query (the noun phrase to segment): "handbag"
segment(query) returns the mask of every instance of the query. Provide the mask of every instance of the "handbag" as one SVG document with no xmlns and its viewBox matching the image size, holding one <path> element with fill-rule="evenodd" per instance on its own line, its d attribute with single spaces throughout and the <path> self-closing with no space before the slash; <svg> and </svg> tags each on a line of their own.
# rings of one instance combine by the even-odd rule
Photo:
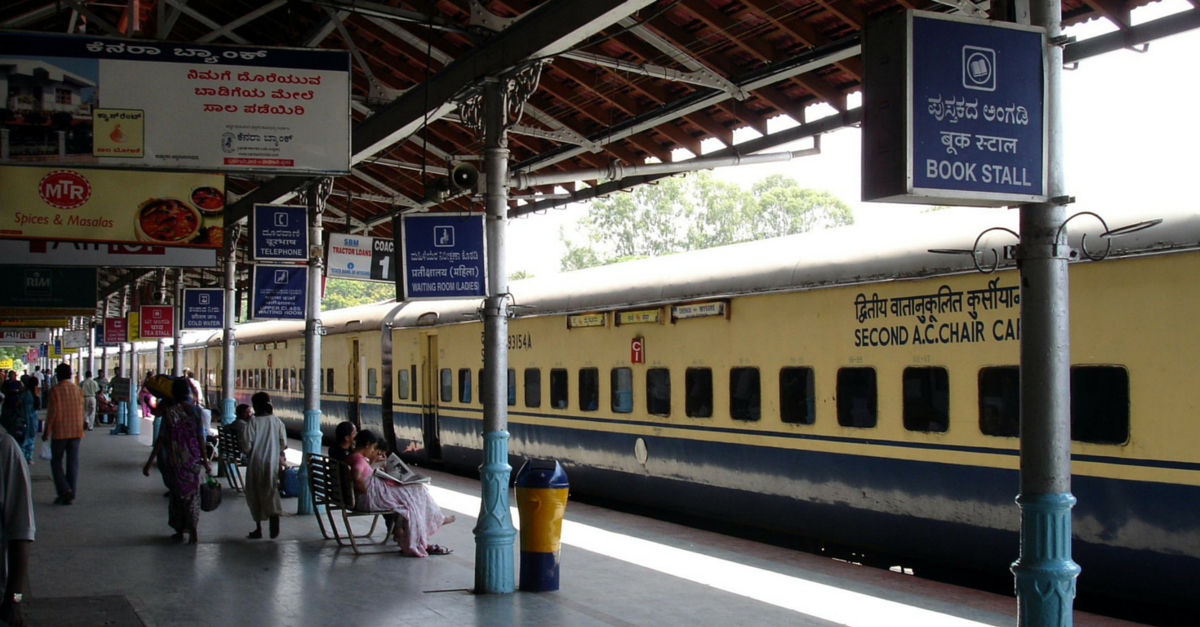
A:
<svg viewBox="0 0 1200 627">
<path fill-rule="evenodd" d="M 39 459 L 44 460 L 51 460 L 52 458 L 51 444 L 49 440 L 43 440 L 40 446 L 38 455 Z"/>
<path fill-rule="evenodd" d="M 200 506 L 202 511 L 209 512 L 216 510 L 220 506 L 222 499 L 222 489 L 220 483 L 213 477 L 209 475 L 206 480 L 200 487 L 200 493 L 201 501 Z"/>
</svg>

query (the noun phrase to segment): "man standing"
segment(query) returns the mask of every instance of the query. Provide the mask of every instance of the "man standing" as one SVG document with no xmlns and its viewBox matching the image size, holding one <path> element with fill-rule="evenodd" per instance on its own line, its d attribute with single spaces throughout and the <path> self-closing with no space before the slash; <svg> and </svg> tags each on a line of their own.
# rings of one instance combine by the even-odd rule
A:
<svg viewBox="0 0 1200 627">
<path fill-rule="evenodd" d="M 86 375 L 84 380 L 79 386 L 83 395 L 84 407 L 85 430 L 92 430 L 94 425 L 96 410 L 97 409 L 96 396 L 99 391 L 99 384 L 92 377 L 92 371 L 86 371 Z"/>
<path fill-rule="evenodd" d="M 40 367 L 35 367 L 35 375 L 30 375 L 26 369 L 25 373 L 21 377 L 21 383 L 30 391 L 34 398 L 35 410 L 41 409 L 40 395 L 39 391 L 40 383 L 40 378 L 38 371 L 40 371 Z"/>
<path fill-rule="evenodd" d="M 0 425 L 0 552 L 0 585 L 3 589 L 3 598 L 0 602 L 0 623 L 17 627 L 24 625 L 21 609 L 22 595 L 25 584 L 29 546 L 35 536 L 35 528 L 30 483 L 26 462 L 18 445 L 10 435 Z"/>
<path fill-rule="evenodd" d="M 71 505 L 76 495 L 76 484 L 79 462 L 78 458 L 80 441 L 83 436 L 83 396 L 81 390 L 71 380 L 71 368 L 65 364 L 60 364 L 55 370 L 59 383 L 50 390 L 46 423 L 42 438 L 43 442 L 51 438 L 51 469 L 58 495 L 55 504 Z M 63 466 L 64 455 L 67 459 L 65 474 Z"/>
<path fill-rule="evenodd" d="M 279 518 L 283 511 L 278 486 L 283 453 L 287 446 L 285 427 L 279 418 L 274 416 L 269 394 L 265 392 L 258 392 L 252 396 L 251 401 L 255 415 L 246 427 L 240 445 L 243 451 L 249 455 L 245 480 L 245 500 L 256 523 L 256 529 L 247 536 L 252 539 L 262 538 L 261 522 L 269 519 L 271 539 L 279 535 Z"/>
</svg>

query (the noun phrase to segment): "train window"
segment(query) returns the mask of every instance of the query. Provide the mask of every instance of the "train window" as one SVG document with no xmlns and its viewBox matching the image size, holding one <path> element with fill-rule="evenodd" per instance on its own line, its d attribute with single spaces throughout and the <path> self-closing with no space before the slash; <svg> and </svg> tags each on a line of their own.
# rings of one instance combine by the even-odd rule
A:
<svg viewBox="0 0 1200 627">
<path fill-rule="evenodd" d="M 472 395 L 471 374 L 471 370 L 466 368 L 458 370 L 459 396 L 459 403 L 470 403 Z"/>
<path fill-rule="evenodd" d="M 785 367 L 780 370 L 779 378 L 780 398 L 780 416 L 783 423 L 813 425 L 815 418 L 814 370 L 810 367 Z"/>
<path fill-rule="evenodd" d="M 1121 366 L 1076 366 L 1071 368 L 1071 436 L 1073 441 L 1103 444 L 1125 444 L 1129 438 L 1129 418 L 1130 408 L 1128 371 Z"/>
<path fill-rule="evenodd" d="M 451 369 L 445 368 L 440 370 L 440 400 L 443 402 L 450 402 L 453 397 L 452 389 L 453 387 L 453 379 Z"/>
<path fill-rule="evenodd" d="M 864 428 L 874 428 L 877 422 L 877 397 L 876 374 L 874 368 L 864 367 L 839 368 L 837 379 L 837 389 L 836 393 L 838 418 L 839 425 L 847 427 Z"/>
<path fill-rule="evenodd" d="M 761 386 L 759 369 L 754 367 L 736 367 L 730 369 L 730 415 L 734 420 L 751 421 L 758 421 L 761 416 Z"/>
<path fill-rule="evenodd" d="M 517 371 L 510 368 L 509 371 L 509 407 L 516 407 L 517 403 Z"/>
<path fill-rule="evenodd" d="M 685 413 L 688 417 L 699 418 L 708 418 L 712 416 L 712 372 L 710 368 L 687 368 L 685 375 L 685 387 L 686 391 L 685 408 Z"/>
<path fill-rule="evenodd" d="M 670 386 L 670 371 L 666 368 L 649 368 L 646 373 L 646 401 L 647 413 L 660 416 L 669 416 L 671 399 Z"/>
<path fill-rule="evenodd" d="M 948 372 L 944 367 L 909 367 L 904 370 L 902 382 L 903 394 L 903 425 L 906 430 L 925 432 L 946 432 L 948 428 L 949 397 Z"/>
<path fill-rule="evenodd" d="M 367 392 L 368 396 L 376 396 L 378 393 L 377 370 L 374 368 L 368 368 L 367 373 Z"/>
<path fill-rule="evenodd" d="M 531 408 L 540 407 L 541 401 L 541 370 L 538 368 L 527 368 L 524 372 L 524 402 L 526 407 Z"/>
<path fill-rule="evenodd" d="M 558 409 L 566 409 L 568 405 L 568 371 L 564 369 L 552 369 L 550 373 L 550 383 L 551 407 Z"/>
<path fill-rule="evenodd" d="M 1003 437 L 1019 437 L 1019 368 L 1015 366 L 983 367 L 979 373 L 978 381 L 979 393 L 979 418 L 981 432 L 985 435 Z"/>
<path fill-rule="evenodd" d="M 632 368 L 612 368 L 610 375 L 611 399 L 611 408 L 614 413 L 631 413 L 633 408 Z"/>
<path fill-rule="evenodd" d="M 326 371 L 326 379 L 327 381 L 325 391 L 326 393 L 333 394 L 335 391 L 335 385 L 334 372 L 335 372 L 333 368 L 327 368 Z"/>
<path fill-rule="evenodd" d="M 579 408 L 583 411 L 595 411 L 598 409 L 599 395 L 599 379 L 598 368 L 582 368 L 579 372 L 579 378 L 578 382 L 579 390 Z"/>
<path fill-rule="evenodd" d="M 409 373 L 407 370 L 399 370 L 397 373 L 397 395 L 400 400 L 407 400 L 409 397 L 409 384 L 410 386 Z"/>
</svg>

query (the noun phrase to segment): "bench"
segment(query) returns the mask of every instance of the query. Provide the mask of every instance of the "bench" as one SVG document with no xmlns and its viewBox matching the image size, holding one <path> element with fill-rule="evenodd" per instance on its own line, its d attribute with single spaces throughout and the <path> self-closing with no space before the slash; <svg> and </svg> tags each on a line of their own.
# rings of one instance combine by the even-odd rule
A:
<svg viewBox="0 0 1200 627">
<path fill-rule="evenodd" d="M 242 454 L 236 432 L 223 425 L 218 428 L 218 461 L 220 472 L 224 474 L 231 488 L 235 489 L 239 493 L 244 491 L 244 482 L 241 475 L 240 468 L 242 460 Z"/>
<path fill-rule="evenodd" d="M 313 512 L 325 539 L 335 539 L 339 546 L 344 546 L 347 539 L 357 556 L 363 554 L 359 547 L 357 540 L 372 537 L 380 518 L 395 513 L 388 511 L 361 511 L 355 509 L 355 490 L 353 469 L 345 463 L 320 455 L 308 455 L 308 481 L 313 502 Z M 372 516 L 371 528 L 365 533 L 357 535 L 351 525 L 351 518 L 361 517 Z M 334 518 L 335 511 L 340 513 L 345 530 L 346 539 L 342 537 Z M 328 531 L 322 516 L 322 510 L 328 520 Z M 389 536 L 385 536 L 382 544 L 386 544 Z"/>
</svg>

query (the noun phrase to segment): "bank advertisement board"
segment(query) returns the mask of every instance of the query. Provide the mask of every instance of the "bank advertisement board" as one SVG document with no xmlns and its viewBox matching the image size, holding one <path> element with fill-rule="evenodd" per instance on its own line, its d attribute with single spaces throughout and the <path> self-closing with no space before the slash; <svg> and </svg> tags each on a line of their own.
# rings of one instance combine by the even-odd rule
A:
<svg viewBox="0 0 1200 627">
<path fill-rule="evenodd" d="M 181 325 L 182 330 L 219 329 L 223 328 L 224 318 L 224 290 L 220 288 L 190 288 L 183 290 L 183 309 Z"/>
<path fill-rule="evenodd" d="M 5 272 L 0 272 L 0 309 L 6 316 L 23 317 L 70 316 L 90 316 L 95 312 L 97 284 L 96 268 L 72 268 L 24 266 Z"/>
<path fill-rule="evenodd" d="M 479 298 L 486 295 L 486 278 L 484 238 L 484 215 L 464 213 L 430 213 L 404 216 L 401 222 L 401 255 L 403 270 L 402 286 L 405 300 L 460 298 Z"/>
<path fill-rule="evenodd" d="M 871 201 L 1003 206 L 1046 200 L 1045 78 L 1043 68 L 1044 28 L 915 11 L 910 11 L 881 18 L 868 27 L 864 45 L 863 200 Z"/>
<path fill-rule="evenodd" d="M 34 140 L 11 148 L 6 160 L 13 163 L 47 163 L 80 167 L 349 174 L 350 128 L 350 65 L 347 51 L 230 46 L 115 39 L 40 33 L 0 32 L 0 58 L 4 58 L 9 79 L 8 98 L 15 116 L 8 124 Z"/>
<path fill-rule="evenodd" d="M 220 175 L 185 173 L 149 173 L 33 167 L 0 167 L 0 184 L 8 210 L 0 218 L 0 239 L 94 242 L 176 247 L 220 248 L 223 243 L 224 180 Z"/>
<path fill-rule="evenodd" d="M 376 238 L 360 235 L 330 233 L 329 239 L 326 277 L 368 281 L 395 282 L 394 257 L 394 241 L 389 238 Z"/>
<path fill-rule="evenodd" d="M 25 328 L 27 329 L 6 329 L 0 330 L 0 344 L 6 345 L 23 344 L 37 344 L 49 341 L 49 332 L 44 329 Z"/>
<path fill-rule="evenodd" d="M 305 320 L 307 297 L 308 266 L 291 265 L 253 265 L 253 281 L 251 318 L 264 320 L 271 319 Z"/>
</svg>

